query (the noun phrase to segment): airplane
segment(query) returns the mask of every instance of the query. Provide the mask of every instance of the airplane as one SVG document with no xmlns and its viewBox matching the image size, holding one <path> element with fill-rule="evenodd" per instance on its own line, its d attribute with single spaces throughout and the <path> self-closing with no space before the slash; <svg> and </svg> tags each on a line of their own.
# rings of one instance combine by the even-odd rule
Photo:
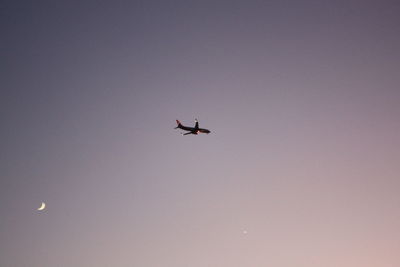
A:
<svg viewBox="0 0 400 267">
<path fill-rule="evenodd" d="M 178 128 L 189 132 L 183 134 L 181 135 L 186 135 L 191 134 L 196 135 L 199 133 L 204 133 L 209 134 L 210 132 L 210 130 L 202 128 L 199 128 L 199 124 L 197 119 L 195 119 L 195 127 L 189 127 L 182 125 L 180 121 L 176 119 L 177 125 L 178 126 L 173 129 L 178 129 Z"/>
</svg>

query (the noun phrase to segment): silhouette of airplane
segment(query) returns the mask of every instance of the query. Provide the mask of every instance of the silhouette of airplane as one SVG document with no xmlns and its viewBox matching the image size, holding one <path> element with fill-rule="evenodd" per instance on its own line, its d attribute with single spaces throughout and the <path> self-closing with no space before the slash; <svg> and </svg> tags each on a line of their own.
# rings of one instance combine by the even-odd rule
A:
<svg viewBox="0 0 400 267">
<path fill-rule="evenodd" d="M 196 135 L 199 133 L 204 133 L 209 134 L 210 132 L 210 130 L 202 128 L 199 128 L 199 124 L 197 119 L 195 119 L 195 127 L 189 127 L 182 125 L 180 121 L 178 120 L 176 120 L 178 126 L 173 129 L 178 129 L 178 128 L 189 132 L 183 134 L 181 135 L 186 135 L 191 134 Z"/>
</svg>

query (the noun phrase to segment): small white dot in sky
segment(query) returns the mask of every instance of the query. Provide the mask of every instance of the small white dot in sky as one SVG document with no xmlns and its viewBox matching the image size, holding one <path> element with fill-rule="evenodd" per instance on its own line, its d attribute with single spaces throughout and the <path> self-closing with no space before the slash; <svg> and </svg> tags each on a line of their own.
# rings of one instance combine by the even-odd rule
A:
<svg viewBox="0 0 400 267">
<path fill-rule="evenodd" d="M 243 234 L 247 234 L 249 232 L 247 230 L 243 230 Z"/>
</svg>

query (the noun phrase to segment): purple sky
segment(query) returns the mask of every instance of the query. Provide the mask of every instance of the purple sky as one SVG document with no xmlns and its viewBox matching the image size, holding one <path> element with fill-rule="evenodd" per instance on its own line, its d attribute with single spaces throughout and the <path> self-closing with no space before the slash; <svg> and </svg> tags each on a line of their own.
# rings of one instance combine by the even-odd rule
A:
<svg viewBox="0 0 400 267">
<path fill-rule="evenodd" d="M 90 266 L 185 267 L 389 267 L 400 266 L 400 18 L 399 1 L 281 1 L 41 1 L 1 1 L 0 6 L 1 52 L 0 143 L 0 267 L 86 267 Z M 192 126 L 196 117 L 200 120 L 200 126 L 212 130 L 211 134 L 182 137 L 175 128 L 175 119 Z M 42 213 L 36 210 L 44 200 L 48 207 Z"/>
</svg>

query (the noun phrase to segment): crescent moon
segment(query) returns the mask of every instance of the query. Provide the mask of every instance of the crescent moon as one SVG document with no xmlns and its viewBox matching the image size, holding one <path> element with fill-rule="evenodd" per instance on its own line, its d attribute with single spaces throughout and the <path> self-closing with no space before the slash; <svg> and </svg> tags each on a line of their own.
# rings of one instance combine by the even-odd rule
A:
<svg viewBox="0 0 400 267">
<path fill-rule="evenodd" d="M 41 204 L 41 206 L 36 210 L 40 211 L 45 209 L 46 205 L 43 201 Z"/>
</svg>

